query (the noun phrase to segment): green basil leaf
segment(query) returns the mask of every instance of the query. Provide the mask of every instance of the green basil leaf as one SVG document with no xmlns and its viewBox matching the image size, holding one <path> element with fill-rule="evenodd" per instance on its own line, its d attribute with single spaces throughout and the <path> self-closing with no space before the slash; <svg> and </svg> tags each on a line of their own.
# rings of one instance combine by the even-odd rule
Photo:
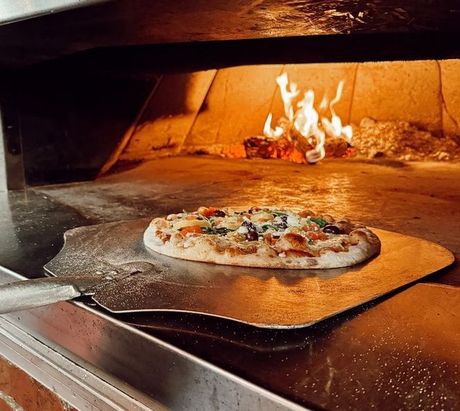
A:
<svg viewBox="0 0 460 411">
<path fill-rule="evenodd" d="M 314 222 L 320 226 L 320 228 L 326 227 L 327 223 L 324 219 L 320 218 L 316 218 L 310 217 L 310 220 Z"/>
<path fill-rule="evenodd" d="M 265 224 L 261 226 L 261 227 L 264 232 L 268 230 L 269 229 L 277 230 L 276 229 L 276 227 L 271 224 Z"/>
</svg>

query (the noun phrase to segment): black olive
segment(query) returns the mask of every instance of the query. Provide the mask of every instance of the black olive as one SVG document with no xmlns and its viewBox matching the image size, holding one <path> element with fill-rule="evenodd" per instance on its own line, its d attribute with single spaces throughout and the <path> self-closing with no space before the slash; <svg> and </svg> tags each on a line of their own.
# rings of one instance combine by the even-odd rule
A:
<svg viewBox="0 0 460 411">
<path fill-rule="evenodd" d="M 226 213 L 222 210 L 216 210 L 215 212 L 214 210 L 213 216 L 220 217 L 225 217 L 226 215 Z"/>
<path fill-rule="evenodd" d="M 258 235 L 256 226 L 250 221 L 246 220 L 244 222 L 243 220 L 242 226 L 246 227 L 248 231 L 248 233 L 246 233 L 246 239 L 249 241 L 257 241 L 258 239 Z"/>
<path fill-rule="evenodd" d="M 246 235 L 246 239 L 249 241 L 257 241 L 259 236 L 258 237 L 258 233 L 255 231 L 248 231 L 248 233 Z"/>
<path fill-rule="evenodd" d="M 244 226 L 250 231 L 257 231 L 256 227 L 252 222 L 248 220 L 244 220 L 242 224 Z"/>
<path fill-rule="evenodd" d="M 334 225 L 326 225 L 323 229 L 322 228 L 323 232 L 331 234 L 341 234 L 342 232 L 340 228 Z"/>
</svg>

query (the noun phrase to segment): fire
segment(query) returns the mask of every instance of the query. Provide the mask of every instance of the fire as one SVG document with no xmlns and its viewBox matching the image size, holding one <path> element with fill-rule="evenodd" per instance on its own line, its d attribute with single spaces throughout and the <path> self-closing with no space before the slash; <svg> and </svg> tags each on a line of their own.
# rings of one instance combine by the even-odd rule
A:
<svg viewBox="0 0 460 411">
<path fill-rule="evenodd" d="M 325 95 L 319 104 L 318 111 L 315 107 L 315 95 L 314 91 L 310 89 L 305 92 L 302 99 L 295 104 L 295 99 L 299 96 L 300 91 L 295 83 L 289 82 L 287 73 L 284 73 L 277 77 L 276 81 L 279 87 L 284 106 L 284 116 L 278 121 L 278 125 L 272 128 L 272 113 L 268 114 L 264 127 L 264 135 L 271 139 L 278 139 L 283 137 L 290 141 L 296 138 L 304 139 L 308 146 L 313 148 L 306 151 L 305 156 L 308 162 L 314 163 L 324 158 L 326 154 L 325 146 L 327 137 L 334 139 L 343 139 L 350 144 L 352 137 L 352 127 L 348 125 L 343 126 L 342 121 L 335 111 L 334 107 L 340 101 L 343 90 L 344 82 L 340 81 L 337 87 L 335 97 L 329 102 Z"/>
<path fill-rule="evenodd" d="M 269 113 L 265 122 L 263 132 L 266 137 L 273 138 L 278 138 L 282 136 L 284 132 L 283 128 L 278 126 L 274 129 L 273 130 L 271 126 L 272 118 L 272 113 Z"/>
</svg>

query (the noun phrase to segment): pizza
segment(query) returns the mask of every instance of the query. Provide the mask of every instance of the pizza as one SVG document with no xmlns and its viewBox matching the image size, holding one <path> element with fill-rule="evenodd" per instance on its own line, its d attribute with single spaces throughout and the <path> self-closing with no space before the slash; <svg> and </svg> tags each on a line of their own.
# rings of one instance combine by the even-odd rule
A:
<svg viewBox="0 0 460 411">
<path fill-rule="evenodd" d="M 295 269 L 324 269 L 346 267 L 362 262 L 379 253 L 380 249 L 380 240 L 372 231 L 362 225 L 345 218 L 337 220 L 327 214 L 317 214 L 309 210 L 298 211 L 266 207 L 253 207 L 245 210 L 225 208 L 201 207 L 196 211 L 179 213 L 153 219 L 144 233 L 144 243 L 147 248 L 161 254 L 181 259 L 228 265 L 252 267 Z"/>
</svg>

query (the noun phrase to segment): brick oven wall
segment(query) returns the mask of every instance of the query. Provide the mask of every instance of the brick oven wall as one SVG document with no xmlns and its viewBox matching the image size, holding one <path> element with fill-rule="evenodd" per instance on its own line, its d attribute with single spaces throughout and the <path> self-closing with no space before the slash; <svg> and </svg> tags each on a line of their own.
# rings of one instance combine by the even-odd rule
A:
<svg viewBox="0 0 460 411">
<path fill-rule="evenodd" d="M 49 390 L 32 378 L 24 371 L 16 367 L 4 358 L 0 356 L 0 411 L 12 411 L 16 410 L 35 411 L 78 411 L 65 402 L 54 392 Z"/>
<path fill-rule="evenodd" d="M 123 138 L 120 160 L 132 161 L 193 152 L 222 153 L 238 155 L 242 143 L 247 137 L 262 134 L 263 124 L 268 113 L 273 112 L 274 121 L 282 115 L 282 103 L 275 79 L 281 72 L 287 72 L 291 81 L 296 82 L 301 90 L 313 88 L 318 103 L 325 92 L 331 100 L 340 79 L 345 81 L 342 99 L 336 106 L 336 111 L 344 121 L 358 124 L 364 116 L 380 120 L 400 120 L 407 121 L 438 135 L 460 134 L 459 124 L 460 120 L 460 60 L 422 61 L 284 65 L 243 66 L 185 74 L 165 75 L 147 101 L 135 122 Z"/>
</svg>

